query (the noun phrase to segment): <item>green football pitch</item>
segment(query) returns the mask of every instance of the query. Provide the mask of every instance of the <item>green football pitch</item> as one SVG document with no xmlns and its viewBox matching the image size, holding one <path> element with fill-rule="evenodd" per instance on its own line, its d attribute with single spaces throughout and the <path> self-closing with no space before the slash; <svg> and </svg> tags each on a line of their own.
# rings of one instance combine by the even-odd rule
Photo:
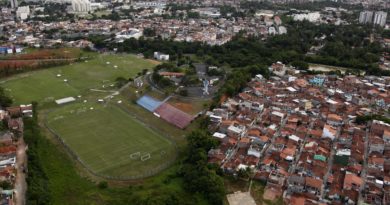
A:
<svg viewBox="0 0 390 205">
<path fill-rule="evenodd" d="M 91 54 L 92 58 L 68 65 L 50 68 L 26 73 L 14 76 L 0 81 L 0 86 L 4 87 L 14 100 L 15 104 L 26 104 L 35 101 L 42 103 L 52 102 L 56 99 L 72 96 L 85 95 L 90 93 L 90 89 L 113 89 L 114 80 L 118 77 L 124 77 L 126 78 L 133 77 L 144 69 L 151 69 L 154 65 L 152 62 L 147 60 L 138 58 L 134 55 L 120 54 L 111 55 L 107 54 Z"/>
<path fill-rule="evenodd" d="M 122 178 L 130 178 L 136 176 L 148 175 L 149 173 L 160 169 L 158 168 L 173 159 L 174 159 L 176 150 L 174 144 L 134 118 L 116 105 L 111 105 L 105 106 L 95 103 L 73 103 L 50 112 L 47 117 L 47 124 L 79 158 L 85 165 L 94 172 L 100 175 L 117 177 Z"/>
<path fill-rule="evenodd" d="M 120 96 L 114 94 L 117 89 L 114 85 L 116 77 L 133 78 L 144 69 L 150 69 L 155 66 L 156 62 L 138 58 L 134 55 L 122 54 L 109 55 L 109 54 L 85 53 L 89 58 L 68 65 L 49 68 L 16 75 L 2 80 L 0 84 L 14 100 L 14 104 L 26 104 L 36 100 L 40 105 L 41 114 L 46 113 L 45 120 L 46 125 L 58 136 L 86 167 L 96 174 L 106 177 L 112 177 L 118 179 L 127 179 L 138 178 L 155 174 L 175 159 L 176 151 L 175 144 L 153 129 L 134 118 L 132 114 L 119 107 Z M 63 105 L 55 105 L 54 100 L 66 97 L 76 97 L 76 102 Z M 106 104 L 97 103 L 98 99 L 107 99 Z M 48 109 L 52 110 L 47 113 Z"/>
</svg>

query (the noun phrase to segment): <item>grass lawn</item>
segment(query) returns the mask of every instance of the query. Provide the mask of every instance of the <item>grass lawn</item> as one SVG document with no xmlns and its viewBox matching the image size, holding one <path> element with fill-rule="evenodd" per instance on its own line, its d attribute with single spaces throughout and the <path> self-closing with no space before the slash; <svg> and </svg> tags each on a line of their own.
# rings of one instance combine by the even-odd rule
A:
<svg viewBox="0 0 390 205">
<path fill-rule="evenodd" d="M 123 177 L 123 178 L 141 175 L 145 174 L 174 158 L 175 154 L 174 144 L 170 141 L 155 132 L 146 125 L 142 124 L 120 108 L 114 105 L 109 105 L 105 107 L 101 105 L 92 103 L 75 103 L 56 110 L 48 114 L 48 126 L 54 130 L 91 170 L 99 174 L 108 176 Z M 151 158 L 145 161 L 141 161 L 141 156 L 150 154 Z M 130 157 L 132 153 L 140 153 L 134 155 Z"/>
<path fill-rule="evenodd" d="M 0 82 L 0 85 L 4 87 L 14 99 L 15 104 L 25 104 L 35 100 L 41 103 L 53 102 L 56 99 L 70 96 L 85 95 L 92 89 L 111 89 L 115 79 L 118 77 L 133 77 L 144 69 L 149 69 L 153 67 L 155 63 L 144 59 L 140 59 L 133 55 L 122 55 L 118 54 L 112 55 L 101 55 L 91 54 L 92 58 L 83 62 L 36 71 L 22 74 L 11 77 Z M 59 77 L 56 75 L 62 75 Z"/>
<path fill-rule="evenodd" d="M 146 200 L 169 193 L 179 196 L 186 199 L 197 200 L 195 204 L 204 205 L 208 204 L 204 200 L 184 191 L 183 183 L 181 178 L 176 176 L 179 165 L 175 164 L 162 172 L 155 176 L 130 183 L 116 184 L 115 182 L 109 183 L 109 188 L 105 189 L 99 189 L 95 183 L 91 179 L 89 174 L 85 174 L 85 169 L 81 168 L 78 163 L 75 163 L 69 156 L 62 145 L 52 138 L 48 139 L 42 136 L 38 136 L 37 151 L 44 170 L 47 175 L 48 189 L 51 197 L 50 204 L 57 205 L 83 205 L 87 204 L 91 205 L 120 204 L 134 204 L 134 202 L 146 201 Z M 44 130 L 44 135 L 50 136 L 51 134 Z"/>
</svg>

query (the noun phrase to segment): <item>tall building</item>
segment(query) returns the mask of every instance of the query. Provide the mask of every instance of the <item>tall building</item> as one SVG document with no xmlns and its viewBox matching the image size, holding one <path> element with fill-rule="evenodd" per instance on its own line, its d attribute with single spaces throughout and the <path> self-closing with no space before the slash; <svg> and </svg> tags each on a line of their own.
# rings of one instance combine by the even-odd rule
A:
<svg viewBox="0 0 390 205">
<path fill-rule="evenodd" d="M 25 20 L 29 17 L 30 13 L 30 9 L 29 6 L 21 6 L 23 7 L 18 7 L 17 11 L 16 12 L 16 16 L 21 20 Z"/>
<path fill-rule="evenodd" d="M 360 11 L 359 22 L 359 23 L 364 24 L 368 24 L 372 23 L 373 16 L 373 12 L 371 11 L 362 11 L 361 13 Z"/>
<path fill-rule="evenodd" d="M 18 3 L 17 0 L 10 0 L 11 8 L 16 9 L 18 7 Z"/>
<path fill-rule="evenodd" d="M 86 13 L 90 11 L 91 11 L 91 4 L 89 0 L 72 0 L 72 8 L 74 12 L 82 13 Z"/>
<path fill-rule="evenodd" d="M 386 23 L 387 16 L 387 12 L 386 12 L 378 11 L 380 12 L 375 12 L 374 21 L 373 20 L 374 25 L 378 25 L 382 27 L 384 27 Z"/>
</svg>

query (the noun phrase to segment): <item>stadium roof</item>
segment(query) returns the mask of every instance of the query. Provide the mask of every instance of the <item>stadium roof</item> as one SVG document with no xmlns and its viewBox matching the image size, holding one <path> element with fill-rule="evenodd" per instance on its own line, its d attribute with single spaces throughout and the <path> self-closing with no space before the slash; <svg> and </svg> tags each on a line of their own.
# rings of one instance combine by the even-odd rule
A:
<svg viewBox="0 0 390 205">
<path fill-rule="evenodd" d="M 174 107 L 167 103 L 164 103 L 155 110 L 155 114 L 156 112 L 161 118 L 174 125 L 182 129 L 183 129 L 189 125 L 193 119 L 194 118 L 190 115 Z"/>
</svg>

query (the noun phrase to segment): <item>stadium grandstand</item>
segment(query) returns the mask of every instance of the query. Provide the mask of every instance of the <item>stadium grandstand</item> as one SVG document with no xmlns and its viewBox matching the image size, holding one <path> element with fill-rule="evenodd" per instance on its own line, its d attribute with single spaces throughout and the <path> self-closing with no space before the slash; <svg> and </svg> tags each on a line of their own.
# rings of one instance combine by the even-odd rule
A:
<svg viewBox="0 0 390 205">
<path fill-rule="evenodd" d="M 183 129 L 189 125 L 192 121 L 194 117 L 167 103 L 165 102 L 168 100 L 161 101 L 146 95 L 143 96 L 137 100 L 137 104 L 149 111 L 154 113 L 157 116 L 163 119 L 169 123 L 181 129 Z"/>
<path fill-rule="evenodd" d="M 145 95 L 143 96 L 137 100 L 137 104 L 149 111 L 152 112 L 158 108 L 162 103 L 162 102 L 158 100 L 147 95 Z"/>
</svg>

